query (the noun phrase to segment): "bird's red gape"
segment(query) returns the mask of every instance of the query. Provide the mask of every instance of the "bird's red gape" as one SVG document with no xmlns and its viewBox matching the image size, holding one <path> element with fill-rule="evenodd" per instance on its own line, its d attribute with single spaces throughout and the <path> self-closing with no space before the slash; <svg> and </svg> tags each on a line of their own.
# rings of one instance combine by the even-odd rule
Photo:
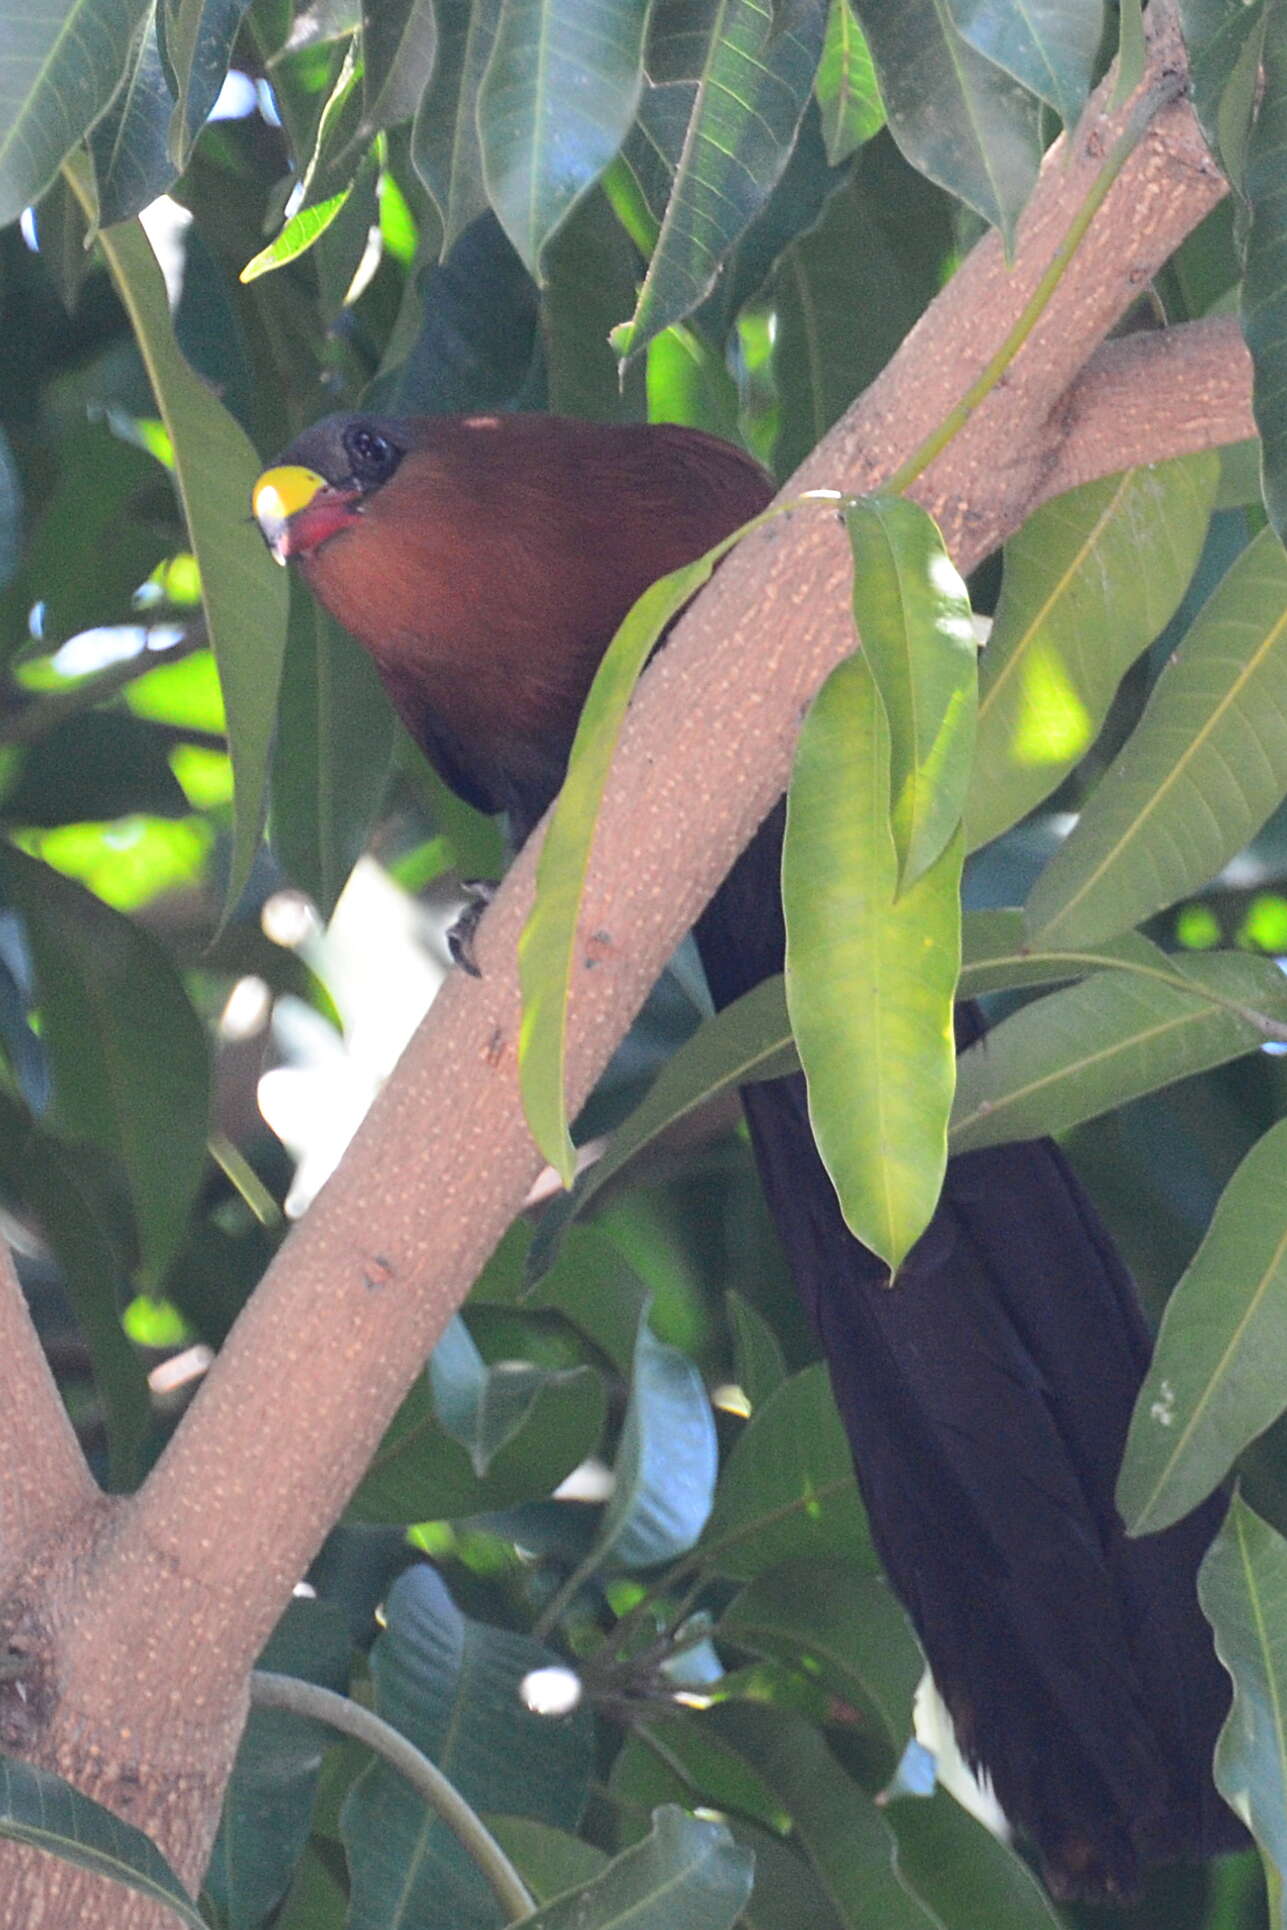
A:
<svg viewBox="0 0 1287 1930">
<path fill-rule="evenodd" d="M 1114 1484 L 1149 1345 L 1131 1282 L 1063 1157 L 1049 1141 L 1007 1145 L 953 1159 L 937 1214 L 890 1292 L 885 1269 L 849 1235 L 810 1133 L 801 1077 L 756 1084 L 742 1095 L 768 1200 L 825 1352 L 879 1554 L 916 1627 L 968 1760 L 986 1771 L 1009 1817 L 1033 1839 L 1056 1895 L 1098 1897 L 1129 1895 L 1145 1862 L 1210 1853 L 1246 1840 L 1211 1783 L 1210 1755 L 1230 1694 L 1195 1599 L 1195 1572 L 1224 1507 L 1219 1496 L 1164 1534 L 1128 1542 L 1114 1508 Z M 657 577 L 697 557 L 768 503 L 772 485 L 748 456 L 704 434 L 672 427 L 614 427 L 536 416 L 388 420 L 336 415 L 303 434 L 255 486 L 255 511 L 277 556 L 296 562 L 317 596 L 372 654 L 401 717 L 446 781 L 475 806 L 509 812 L 521 840 L 558 790 L 581 706 L 601 655 L 636 597 Z M 697 938 L 717 1006 L 782 968 L 781 808 L 764 825 L 698 923 Z M 960 1009 L 958 1035 L 977 1035 L 978 1014 Z"/>
</svg>

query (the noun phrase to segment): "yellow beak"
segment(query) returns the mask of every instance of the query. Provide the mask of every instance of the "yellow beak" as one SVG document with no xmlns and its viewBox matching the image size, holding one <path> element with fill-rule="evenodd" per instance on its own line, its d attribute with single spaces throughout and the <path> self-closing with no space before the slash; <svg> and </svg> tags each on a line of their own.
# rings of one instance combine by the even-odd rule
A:
<svg viewBox="0 0 1287 1930">
<path fill-rule="evenodd" d="M 317 494 L 328 487 L 324 478 L 316 472 L 303 466 L 285 465 L 269 469 L 260 476 L 252 492 L 252 510 L 266 541 L 276 560 L 284 566 L 288 559 L 284 539 L 290 518 L 313 501 Z"/>
</svg>

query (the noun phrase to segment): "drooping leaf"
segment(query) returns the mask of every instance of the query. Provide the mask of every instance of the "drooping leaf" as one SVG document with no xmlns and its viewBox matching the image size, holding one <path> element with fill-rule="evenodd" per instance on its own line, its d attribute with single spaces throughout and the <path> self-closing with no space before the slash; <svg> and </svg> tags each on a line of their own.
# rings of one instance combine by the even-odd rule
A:
<svg viewBox="0 0 1287 1930">
<path fill-rule="evenodd" d="M 734 1348 L 734 1374 L 737 1385 L 745 1395 L 754 1413 L 787 1378 L 786 1363 L 777 1337 L 766 1319 L 739 1293 L 731 1289 L 725 1295 L 725 1308 Z"/>
<path fill-rule="evenodd" d="M 750 1418 L 721 1471 L 713 1509 L 700 1546 L 707 1569 L 734 1580 L 749 1581 L 780 1562 L 841 1556 L 876 1570 L 854 1476 L 848 1442 L 835 1409 L 825 1367 L 818 1364 L 805 1369 L 781 1385 Z"/>
<path fill-rule="evenodd" d="M 363 133 L 365 137 L 410 119 L 416 112 L 433 69 L 437 44 L 437 28 L 432 0 L 364 0 L 362 23 L 363 70 Z"/>
<path fill-rule="evenodd" d="M 1225 0 L 1179 0 L 1179 13 L 1188 55 L 1193 104 L 1208 144 L 1235 188 L 1243 183 L 1269 10 L 1266 0 L 1252 0 L 1234 7 Z"/>
<path fill-rule="evenodd" d="M 99 225 L 106 227 L 134 216 L 171 185 L 179 172 L 169 148 L 170 123 L 175 103 L 169 87 L 157 39 L 155 3 L 146 16 L 122 88 L 91 134 L 89 145 L 97 191 Z"/>
<path fill-rule="evenodd" d="M 1287 790 L 1287 708 L 1281 700 L 1287 677 L 1287 552 L 1268 529 L 1249 544 L 1210 597 L 1160 678 L 1133 737 L 1089 798 L 1074 831 L 1047 866 L 1028 900 L 1030 932 L 1044 942 L 1089 944 L 1126 928 L 1205 885 L 1261 826 Z"/>
<path fill-rule="evenodd" d="M 1250 214 L 1241 302 L 1242 327 L 1253 362 L 1253 410 L 1262 441 L 1264 498 L 1278 537 L 1287 542 L 1287 188 L 1284 184 L 1283 154 L 1287 144 L 1287 32 L 1281 0 L 1273 0 L 1266 10 L 1262 68 L 1264 92 L 1247 143 L 1245 191 Z M 1254 89 L 1257 77 L 1244 75 Z"/>
<path fill-rule="evenodd" d="M 854 0 L 875 64 L 890 131 L 910 163 L 998 227 L 1009 244 L 1036 177 L 1041 154 L 1038 100 L 1009 74 L 971 47 L 953 24 L 947 0 L 907 0 L 893 8 L 878 0 Z"/>
<path fill-rule="evenodd" d="M 552 1901 L 528 1919 L 532 1930 L 628 1930 L 673 1930 L 681 1922 L 685 1930 L 730 1930 L 740 1920 L 753 1883 L 753 1860 L 749 1852 L 737 1845 L 724 1823 L 696 1818 L 675 1807 L 657 1809 L 650 1834 L 621 1853 L 600 1873 L 579 1888 Z"/>
<path fill-rule="evenodd" d="M 966 812 L 967 839 L 972 849 L 996 837 L 1048 795 L 1095 741 L 1122 674 L 1172 617 L 1201 553 L 1219 470 L 1214 452 L 1130 471 L 1076 489 L 1039 508 L 1006 547 L 1003 587 L 988 643 L 981 657 L 977 760 Z"/>
<path fill-rule="evenodd" d="M 35 967 L 44 1033 L 53 1064 L 56 1119 L 63 1134 L 87 1139 L 120 1158 L 126 1174 L 144 1260 L 150 1279 L 157 1281 L 177 1250 L 203 1173 L 210 1107 L 210 1065 L 206 1036 L 168 955 L 153 936 L 70 880 L 7 845 L 0 845 L 0 889 L 24 916 Z"/>
<path fill-rule="evenodd" d="M 129 1887 L 174 1912 L 192 1930 L 205 1930 L 204 1920 L 184 1888 L 149 1837 L 50 1772 L 8 1757 L 0 1757 L 0 1836 L 51 1853 L 75 1865 Z"/>
<path fill-rule="evenodd" d="M 891 1772 L 912 1732 L 912 1701 L 924 1670 L 922 1655 L 903 1610 L 882 1578 L 870 1575 L 861 1564 L 836 1560 L 778 1564 L 759 1575 L 735 1598 L 720 1618 L 717 1634 L 729 1643 L 796 1665 L 804 1658 L 830 1691 L 860 1711 L 884 1744 Z"/>
<path fill-rule="evenodd" d="M 578 200 L 586 194 L 616 154 L 634 118 L 642 87 L 642 53 L 648 0 L 506 0 L 478 96 L 478 128 L 489 200 L 522 260 L 537 280 L 543 279 L 545 247 Z"/>
<path fill-rule="evenodd" d="M 904 1885 L 951 1930 L 1061 1930 L 1063 1919 L 1023 1857 L 940 1786 L 930 1797 L 903 1797 L 886 1805 L 883 1812 L 898 1842 L 898 1873 Z"/>
<path fill-rule="evenodd" d="M 1280 1036 L 1287 1017 L 1287 983 L 1271 961 L 1231 952 L 1169 958 L 1159 952 L 1155 966 L 1099 971 L 1079 984 L 1053 993 L 1005 1019 L 961 1056 L 950 1140 L 952 1152 L 1056 1133 L 1182 1078 L 1258 1049 L 1268 1037 Z"/>
<path fill-rule="evenodd" d="M 950 561 L 932 517 L 909 500 L 874 497 L 850 504 L 845 512 L 853 560 L 853 607 L 864 659 L 873 676 L 889 723 L 890 819 L 898 860 L 900 894 L 926 872 L 947 846 L 960 820 L 974 748 L 977 680 L 977 649 L 966 588 Z"/>
<path fill-rule="evenodd" d="M 6 226 L 41 196 L 70 150 L 85 136 L 108 107 L 127 69 L 135 39 L 149 6 L 146 0 L 10 0 L 0 11 L 0 227 Z"/>
<path fill-rule="evenodd" d="M 1199 1599 L 1214 1631 L 1217 1650 L 1234 1681 L 1234 1702 L 1216 1747 L 1215 1778 L 1219 1791 L 1253 1831 L 1264 1863 L 1274 1924 L 1281 1930 L 1284 1890 L 1287 1874 L 1287 1685 L 1280 1634 L 1287 1612 L 1287 1542 L 1236 1495 L 1224 1524 L 1212 1544 L 1199 1574 Z"/>
<path fill-rule="evenodd" d="M 613 332 L 613 346 L 624 361 L 638 353 L 664 328 L 685 318 L 709 292 L 726 256 L 767 199 L 784 169 L 812 88 L 826 26 L 824 0 L 791 0 L 773 15 L 761 0 L 719 0 L 710 18 L 697 14 L 695 0 L 667 0 L 654 22 L 648 45 L 648 69 L 652 80 L 693 84 L 686 129 L 658 238 L 633 317 Z M 678 91 L 660 87 L 681 107 L 688 104 Z"/>
<path fill-rule="evenodd" d="M 261 462 L 247 437 L 211 391 L 191 370 L 175 340 L 161 274 L 148 240 L 139 225 L 123 223 L 103 233 L 101 243 L 118 292 L 128 314 L 174 453 L 175 475 L 199 569 L 208 634 L 218 662 L 228 720 L 230 749 L 236 779 L 235 843 L 228 888 L 230 906 L 244 886 L 259 841 L 287 616 L 286 573 L 276 569 L 247 516 L 246 507 Z"/>
<path fill-rule="evenodd" d="M 499 0 L 434 0 L 438 44 L 433 71 L 416 116 L 412 136 L 412 161 L 438 210 L 443 227 L 442 258 L 446 259 L 464 230 L 489 207 L 476 114 L 478 89 L 490 58 L 501 11 Z"/>
<path fill-rule="evenodd" d="M 179 168 L 185 166 L 193 145 L 214 106 L 228 72 L 233 45 L 250 0 L 156 0 L 161 57 L 176 98 L 169 138 L 171 157 Z"/>
<path fill-rule="evenodd" d="M 1118 1506 L 1130 1533 L 1161 1531 L 1193 1508 L 1225 1478 L 1238 1454 L 1287 1408 L 1281 1365 L 1287 1346 L 1287 1122 L 1278 1122 L 1245 1157 L 1222 1196 L 1199 1251 L 1168 1302 L 1149 1371 L 1137 1401 L 1118 1487 Z"/>
<path fill-rule="evenodd" d="M 600 188 L 581 201 L 545 253 L 546 282 L 541 294 L 541 334 L 545 357 L 550 412 L 603 421 L 638 420 L 643 411 L 641 371 L 634 369 L 622 385 L 608 339 L 610 329 L 633 299 L 639 271 L 639 255 Z"/>
<path fill-rule="evenodd" d="M 298 210 L 268 245 L 248 261 L 240 271 L 239 280 L 247 284 L 262 275 L 296 260 L 316 243 L 335 221 L 349 199 L 352 187 L 346 187 L 323 200 Z"/>
<path fill-rule="evenodd" d="M 952 1006 L 960 960 L 960 879 L 963 845 L 959 830 L 917 881 L 898 894 L 898 855 L 890 822 L 890 725 L 866 657 L 857 653 L 832 672 L 810 711 L 799 741 L 788 807 L 783 862 L 787 1003 L 809 1090 L 809 1115 L 816 1140 L 851 1231 L 895 1271 L 934 1213 L 946 1164 L 947 1123 L 955 1080 Z"/>
<path fill-rule="evenodd" d="M 949 14 L 965 42 L 997 67 L 1012 75 L 1024 88 L 1053 107 L 1068 128 L 1075 125 L 1089 93 L 1104 26 L 1104 0 L 947 0 Z"/>
<path fill-rule="evenodd" d="M 819 104 L 828 159 L 834 167 L 839 165 L 884 125 L 884 113 L 870 53 L 850 0 L 830 0 L 822 53 L 814 87 Z"/>
<path fill-rule="evenodd" d="M 592 1765 L 592 1723 L 586 1705 L 555 1718 L 534 1713 L 522 1696 L 522 1682 L 534 1670 L 559 1665 L 559 1658 L 530 1638 L 461 1615 L 434 1570 L 421 1565 L 402 1573 L 388 1594 L 385 1629 L 371 1654 L 377 1711 L 431 1758 L 475 1810 L 524 1816 L 575 1830 L 586 1797 Z M 494 1930 L 498 1907 L 482 1875 L 441 1820 L 427 1818 L 422 1801 L 388 1765 L 377 1762 L 364 1771 L 344 1802 L 340 1823 L 352 1879 L 350 1930 L 406 1930 L 423 1923 L 451 1924 L 454 1930 Z"/>
<path fill-rule="evenodd" d="M 565 1388 L 572 1379 L 593 1378 L 593 1369 L 548 1370 L 520 1362 L 502 1361 L 488 1368 L 462 1319 L 458 1315 L 449 1322 L 431 1356 L 427 1369 L 436 1417 L 443 1429 L 468 1452 L 475 1475 L 482 1481 L 498 1455 L 531 1423 L 538 1402 L 548 1390 Z"/>
</svg>

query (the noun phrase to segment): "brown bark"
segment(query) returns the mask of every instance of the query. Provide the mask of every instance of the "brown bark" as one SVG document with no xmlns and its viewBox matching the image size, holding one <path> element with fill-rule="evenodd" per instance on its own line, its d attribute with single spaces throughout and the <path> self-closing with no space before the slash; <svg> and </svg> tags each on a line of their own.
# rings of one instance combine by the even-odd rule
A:
<svg viewBox="0 0 1287 1930">
<path fill-rule="evenodd" d="M 46 1607 L 58 1642 L 49 1718 L 30 1751 L 151 1832 L 188 1882 L 197 1882 L 243 1705 L 246 1671 L 436 1338 L 521 1205 L 539 1167 L 517 1100 L 515 944 L 530 903 L 536 840 L 521 856 L 477 935 L 481 980 L 452 975 L 315 1207 L 282 1249 L 140 1496 L 98 1513 L 88 1547 L 50 1583 Z M 583 908 L 594 947 L 575 969 L 568 1073 L 573 1107 L 585 1096 L 669 955 L 785 784 L 800 716 L 828 669 L 852 647 L 847 548 L 833 512 L 813 505 L 782 516 L 741 547 L 691 609 L 639 690 L 607 795 Z M 1186 104 L 1161 106 L 1013 367 L 916 487 L 965 570 L 996 546 L 1053 487 L 1250 430 L 1247 373 L 1221 324 L 1181 331 L 1164 349 L 1118 342 L 1095 353 L 1105 334 L 1223 191 Z M 1070 146 L 1049 157 L 1009 266 L 994 238 L 980 244 L 876 383 L 810 459 L 790 486 L 871 490 L 938 424 L 1009 333 L 1130 108 L 1110 115 L 1101 94 Z M 0 1921 L 131 1929 L 165 1921 L 135 1900 L 71 1876 L 53 1907 L 47 1866 L 0 1848 Z M 1210 382 L 1213 434 L 1177 408 L 1163 358 L 1182 354 Z M 1180 54 L 1168 13 L 1154 4 L 1147 89 L 1174 77 Z"/>
</svg>

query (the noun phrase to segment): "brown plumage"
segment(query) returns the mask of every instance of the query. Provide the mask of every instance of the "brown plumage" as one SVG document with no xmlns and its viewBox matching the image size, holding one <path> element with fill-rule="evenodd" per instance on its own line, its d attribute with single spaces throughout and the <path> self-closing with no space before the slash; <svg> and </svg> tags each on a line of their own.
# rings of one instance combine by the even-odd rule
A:
<svg viewBox="0 0 1287 1930">
<path fill-rule="evenodd" d="M 1219 1497 L 1165 1534 L 1129 1543 L 1116 1514 L 1112 1490 L 1149 1345 L 1131 1283 L 1074 1176 L 1050 1142 L 998 1147 L 951 1161 L 940 1208 L 891 1292 L 883 1268 L 848 1234 L 810 1136 L 801 1078 L 756 1084 L 743 1095 L 762 1178 L 793 1272 L 825 1351 L 879 1552 L 916 1626 L 968 1758 L 988 1772 L 1004 1808 L 1037 1844 L 1050 1885 L 1062 1896 L 1125 1896 L 1149 1860 L 1208 1853 L 1243 1840 L 1210 1780 L 1211 1750 L 1230 1695 L 1195 1598 L 1195 1571 L 1224 1506 Z M 770 483 L 747 456 L 709 437 L 676 428 L 602 426 L 527 416 L 402 421 L 333 416 L 298 439 L 256 488 L 256 513 L 277 555 L 296 561 L 317 595 L 370 651 L 407 726 L 453 788 L 485 810 L 507 809 L 524 837 L 558 789 L 584 692 L 620 620 L 648 582 L 698 555 L 765 505 Z M 717 1006 L 781 968 L 780 809 L 771 816 L 698 923 L 697 938 Z M 973 1037 L 978 1015 L 963 1008 L 957 1028 Z"/>
</svg>

